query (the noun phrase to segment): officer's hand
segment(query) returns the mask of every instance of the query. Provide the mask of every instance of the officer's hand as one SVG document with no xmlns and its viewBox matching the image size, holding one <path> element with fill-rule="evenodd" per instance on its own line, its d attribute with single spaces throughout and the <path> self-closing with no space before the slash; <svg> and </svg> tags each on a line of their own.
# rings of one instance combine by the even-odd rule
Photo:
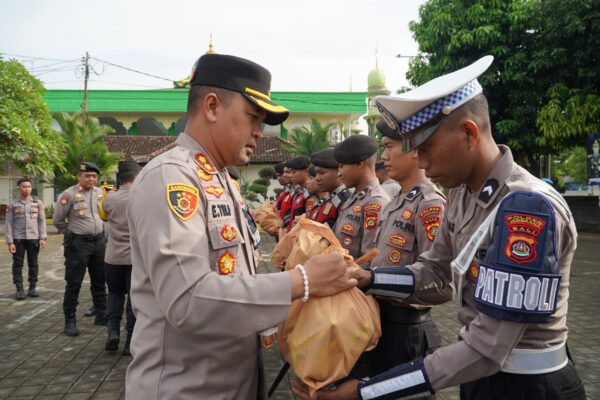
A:
<svg viewBox="0 0 600 400">
<path fill-rule="evenodd" d="M 8 251 L 13 254 L 16 253 L 16 248 L 15 244 L 9 244 L 8 247 Z"/>
<path fill-rule="evenodd" d="M 320 255 L 311 257 L 304 265 L 308 277 L 309 285 L 309 295 L 317 297 L 329 296 L 356 286 L 358 281 L 350 276 L 350 271 L 340 253 L 329 253 L 331 254 Z"/>
<path fill-rule="evenodd" d="M 39 240 L 39 246 L 41 249 L 45 248 L 46 242 L 45 240 Z"/>
<path fill-rule="evenodd" d="M 357 286 L 362 289 L 366 287 L 371 283 L 372 277 L 372 273 L 370 270 L 366 270 L 362 268 L 357 269 L 351 273 L 351 277 L 356 279 L 358 281 L 358 285 Z"/>
<path fill-rule="evenodd" d="M 299 380 L 297 380 L 292 388 L 294 394 L 303 400 L 353 400 L 358 399 L 357 390 L 358 380 L 350 380 L 337 387 L 338 388 L 332 390 L 328 389 L 322 389 L 310 396 L 308 386 Z"/>
</svg>

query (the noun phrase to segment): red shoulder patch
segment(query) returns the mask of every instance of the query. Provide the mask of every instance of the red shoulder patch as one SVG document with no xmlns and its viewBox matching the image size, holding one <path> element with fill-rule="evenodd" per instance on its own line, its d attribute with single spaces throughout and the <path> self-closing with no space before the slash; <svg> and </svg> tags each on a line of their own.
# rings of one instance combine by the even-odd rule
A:
<svg viewBox="0 0 600 400">
<path fill-rule="evenodd" d="M 437 206 L 433 206 L 425 209 L 420 212 L 419 216 L 426 230 L 428 239 L 431 241 L 433 241 L 438 232 L 440 224 L 441 207 Z"/>
</svg>

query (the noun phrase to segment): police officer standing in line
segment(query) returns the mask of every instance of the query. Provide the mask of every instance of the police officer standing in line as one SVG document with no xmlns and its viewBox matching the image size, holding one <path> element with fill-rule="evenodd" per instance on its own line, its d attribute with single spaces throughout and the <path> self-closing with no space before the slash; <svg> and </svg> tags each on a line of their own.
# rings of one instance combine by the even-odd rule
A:
<svg viewBox="0 0 600 400">
<path fill-rule="evenodd" d="M 206 54 L 200 58 L 192 75 L 185 132 L 179 135 L 176 146 L 149 162 L 137 177 L 131 191 L 128 212 L 133 262 L 131 290 L 133 306 L 137 319 L 131 345 L 133 357 L 127 372 L 126 391 L 128 400 L 173 399 L 252 399 L 262 392 L 259 385 L 261 369 L 258 333 L 273 327 L 287 319 L 290 302 L 294 299 L 330 295 L 349 288 L 357 283 L 350 276 L 340 254 L 319 255 L 289 271 L 257 275 L 256 226 L 249 222 L 244 202 L 224 168 L 228 165 L 239 165 L 248 162 L 262 134 L 262 123 L 278 125 L 288 117 L 288 110 L 271 102 L 269 95 L 271 76 L 265 68 L 248 60 L 228 55 Z"/>
<path fill-rule="evenodd" d="M 287 215 L 289 220 L 284 220 L 284 226 L 286 226 L 288 231 L 290 231 L 294 225 L 295 218 L 305 213 L 305 203 L 309 195 L 308 189 L 306 187 L 308 180 L 308 169 L 310 165 L 309 157 L 305 156 L 298 156 L 288 160 L 287 160 L 285 165 L 289 172 L 290 182 L 293 188 L 293 193 L 291 199 L 291 204 L 290 211 Z"/>
<path fill-rule="evenodd" d="M 333 154 L 334 158 L 339 165 L 338 174 L 346 187 L 355 189 L 354 193 L 342 206 L 334 228 L 334 232 L 344 248 L 348 250 L 351 256 L 358 258 L 369 249 L 374 247 L 374 240 L 380 212 L 390 199 L 386 192 L 381 187 L 375 175 L 376 154 L 378 147 L 375 141 L 367 135 L 353 135 L 336 145 Z"/>
<path fill-rule="evenodd" d="M 31 180 L 27 178 L 23 178 L 16 181 L 19 193 L 19 198 L 8 205 L 5 223 L 5 233 L 8 250 L 13 256 L 13 265 L 12 269 L 13 281 L 16 287 L 16 300 L 25 300 L 22 272 L 25 257 L 27 253 L 29 288 L 27 293 L 29 297 L 38 297 L 36 286 L 38 278 L 38 255 L 40 248 L 44 248 L 47 236 L 46 229 L 45 206 L 40 200 L 34 200 L 31 196 L 32 189 Z"/>
<path fill-rule="evenodd" d="M 309 195 L 305 202 L 305 207 L 306 215 L 308 216 L 319 201 L 322 197 L 323 199 L 329 193 L 320 191 L 317 184 L 316 179 L 316 171 L 315 166 L 311 164 L 308 169 L 308 181 L 306 187 Z"/>
<path fill-rule="evenodd" d="M 413 90 L 397 96 L 375 98 L 388 125 L 402 137 L 405 151 L 417 150 L 419 165 L 431 180 L 451 189 L 447 208 L 433 247 L 414 264 L 407 266 L 359 271 L 361 280 L 373 293 L 384 292 L 409 302 L 433 290 L 444 290 L 456 275 L 460 306 L 458 318 L 464 325 L 458 342 L 441 348 L 424 358 L 400 365 L 365 382 L 351 381 L 339 387 L 336 392 L 324 393 L 319 398 L 397 399 L 434 392 L 448 386 L 461 385 L 461 399 L 585 399 L 585 391 L 566 349 L 569 276 L 577 241 L 577 233 L 572 214 L 563 198 L 552 188 L 515 163 L 509 148 L 495 143 L 492 134 L 487 102 L 477 78 L 491 66 L 494 57 L 486 56 L 467 67 L 435 79 Z"/>
<path fill-rule="evenodd" d="M 105 325 L 106 295 L 104 257 L 105 253 L 105 239 L 103 233 L 103 222 L 99 214 L 99 202 L 103 196 L 103 190 L 95 186 L 100 172 L 97 166 L 90 162 L 81 162 L 77 176 L 79 183 L 68 188 L 58 196 L 53 217 L 53 224 L 64 236 L 65 276 L 66 284 L 63 305 L 63 309 L 65 317 L 65 326 L 64 333 L 68 336 L 78 336 L 80 332 L 76 324 L 76 312 L 81 285 L 87 267 L 90 278 L 92 299 L 95 310 L 95 325 Z"/>
<path fill-rule="evenodd" d="M 395 197 L 401 189 L 400 184 L 394 180 L 390 178 L 388 173 L 385 167 L 383 159 L 376 162 L 376 174 L 381 186 L 389 195 L 391 199 Z"/>
<path fill-rule="evenodd" d="M 376 128 L 382 135 L 381 143 L 384 150 L 381 156 L 387 176 L 400 183 L 402 189 L 384 208 L 380 215 L 380 220 L 375 239 L 375 245 L 379 253 L 370 263 L 371 269 L 409 265 L 417 261 L 418 256 L 431 248 L 438 232 L 445 208 L 445 197 L 425 175 L 424 170 L 418 168 L 416 151 L 402 153 L 402 137 L 380 120 Z M 362 356 L 350 375 L 356 378 L 370 377 L 386 371 L 399 364 L 421 357 L 441 345 L 441 336 L 431 316 L 431 305 L 447 302 L 453 298 L 453 286 L 449 285 L 441 291 L 431 293 L 431 297 L 425 300 L 426 304 L 406 304 L 384 294 L 375 296 L 380 306 L 382 333 L 376 348 Z"/>
<path fill-rule="evenodd" d="M 281 162 L 274 166 L 274 170 L 276 174 L 276 178 L 278 182 L 281 186 L 281 191 L 277 194 L 275 204 L 276 209 L 280 212 L 281 208 L 283 199 L 288 192 L 288 183 L 289 183 L 287 178 L 284 174 L 284 169 L 285 163 Z"/>
<path fill-rule="evenodd" d="M 126 340 L 123 350 L 123 355 L 130 355 L 130 343 L 135 323 L 135 317 L 132 310 L 130 294 L 131 272 L 131 252 L 130 237 L 127 216 L 127 206 L 132 185 L 141 168 L 135 161 L 124 161 L 118 164 L 118 173 L 117 177 L 119 184 L 118 190 L 109 192 L 101 201 L 99 209 L 101 218 L 107 223 L 108 238 L 105 257 L 106 278 L 108 289 L 106 309 L 107 323 L 107 339 L 105 350 L 115 352 L 118 348 L 120 332 L 120 324 L 125 304 L 125 298 L 127 294 L 126 313 L 126 329 L 127 333 Z"/>
<path fill-rule="evenodd" d="M 286 192 L 281 201 L 281 205 L 280 209 L 281 217 L 283 221 L 284 228 L 286 228 L 289 222 L 292 205 L 292 200 L 295 189 L 291 179 L 291 174 L 292 170 L 287 166 L 287 162 L 285 161 L 284 166 L 283 178 L 287 181 Z"/>
<path fill-rule="evenodd" d="M 351 196 L 352 191 L 344 186 L 338 175 L 338 165 L 333 156 L 333 149 L 329 148 L 313 153 L 310 158 L 311 163 L 315 166 L 316 177 L 315 178 L 319 190 L 329 194 L 319 200 L 313 209 L 307 216 L 310 219 L 322 223 L 327 223 L 331 229 L 334 227 L 341 204 Z"/>
</svg>

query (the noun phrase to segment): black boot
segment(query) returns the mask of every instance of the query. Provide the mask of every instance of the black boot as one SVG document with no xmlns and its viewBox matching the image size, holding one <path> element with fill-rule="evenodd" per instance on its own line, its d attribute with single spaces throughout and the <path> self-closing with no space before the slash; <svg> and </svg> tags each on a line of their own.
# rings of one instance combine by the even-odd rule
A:
<svg viewBox="0 0 600 400">
<path fill-rule="evenodd" d="M 81 333 L 77 327 L 75 319 L 66 319 L 65 321 L 64 334 L 68 336 L 77 336 Z"/>
<path fill-rule="evenodd" d="M 94 306 L 91 307 L 85 311 L 84 316 L 89 317 L 94 316 L 96 314 L 96 310 Z"/>
<path fill-rule="evenodd" d="M 28 296 L 34 298 L 39 296 L 38 292 L 36 289 L 36 284 L 34 283 L 30 283 L 28 291 Z"/>
<path fill-rule="evenodd" d="M 23 300 L 25 299 L 25 295 L 22 284 L 16 284 L 16 296 L 15 294 L 16 300 Z"/>
<path fill-rule="evenodd" d="M 98 326 L 106 325 L 107 320 L 105 310 L 103 309 L 96 309 L 95 312 L 95 318 L 94 325 L 100 325 Z"/>
<path fill-rule="evenodd" d="M 120 333 L 119 329 L 119 325 L 118 321 L 108 321 L 108 334 L 107 341 L 105 347 L 105 351 L 114 351 L 118 350 L 119 338 Z"/>
<path fill-rule="evenodd" d="M 131 333 L 128 332 L 122 354 L 124 356 L 131 356 L 130 350 L 131 336 L 132 336 Z"/>
</svg>

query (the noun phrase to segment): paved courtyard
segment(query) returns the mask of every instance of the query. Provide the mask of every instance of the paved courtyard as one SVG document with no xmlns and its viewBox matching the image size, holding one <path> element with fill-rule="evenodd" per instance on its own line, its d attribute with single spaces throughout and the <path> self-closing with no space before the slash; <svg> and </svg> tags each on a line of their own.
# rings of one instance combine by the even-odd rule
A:
<svg viewBox="0 0 600 400">
<path fill-rule="evenodd" d="M 40 252 L 39 298 L 15 301 L 11 270 L 11 257 L 7 250 L 3 237 L 0 241 L 0 399 L 124 399 L 124 382 L 125 372 L 130 358 L 121 356 L 120 352 L 108 353 L 104 351 L 105 328 L 93 325 L 93 318 L 83 318 L 83 313 L 91 304 L 88 279 L 84 280 L 78 310 L 78 324 L 82 334 L 75 338 L 63 336 L 62 298 L 64 283 L 63 276 L 62 235 L 50 235 L 47 248 Z M 571 293 L 569 317 L 569 345 L 590 399 L 600 399 L 600 320 L 598 316 L 600 265 L 598 249 L 600 245 L 600 234 L 584 234 L 580 236 L 579 243 L 571 278 Z M 436 307 L 434 313 L 445 341 L 453 342 L 460 327 L 456 320 L 455 303 Z M 272 382 L 283 362 L 274 348 L 266 356 L 268 375 Z M 294 399 L 289 389 L 291 377 L 286 376 L 273 399 Z M 273 241 L 266 239 L 264 244 L 261 262 L 264 271 L 268 270 Z M 452 388 L 443 391 L 438 395 L 438 399 L 458 399 L 457 390 Z M 125 340 L 123 331 L 121 343 Z"/>
</svg>

